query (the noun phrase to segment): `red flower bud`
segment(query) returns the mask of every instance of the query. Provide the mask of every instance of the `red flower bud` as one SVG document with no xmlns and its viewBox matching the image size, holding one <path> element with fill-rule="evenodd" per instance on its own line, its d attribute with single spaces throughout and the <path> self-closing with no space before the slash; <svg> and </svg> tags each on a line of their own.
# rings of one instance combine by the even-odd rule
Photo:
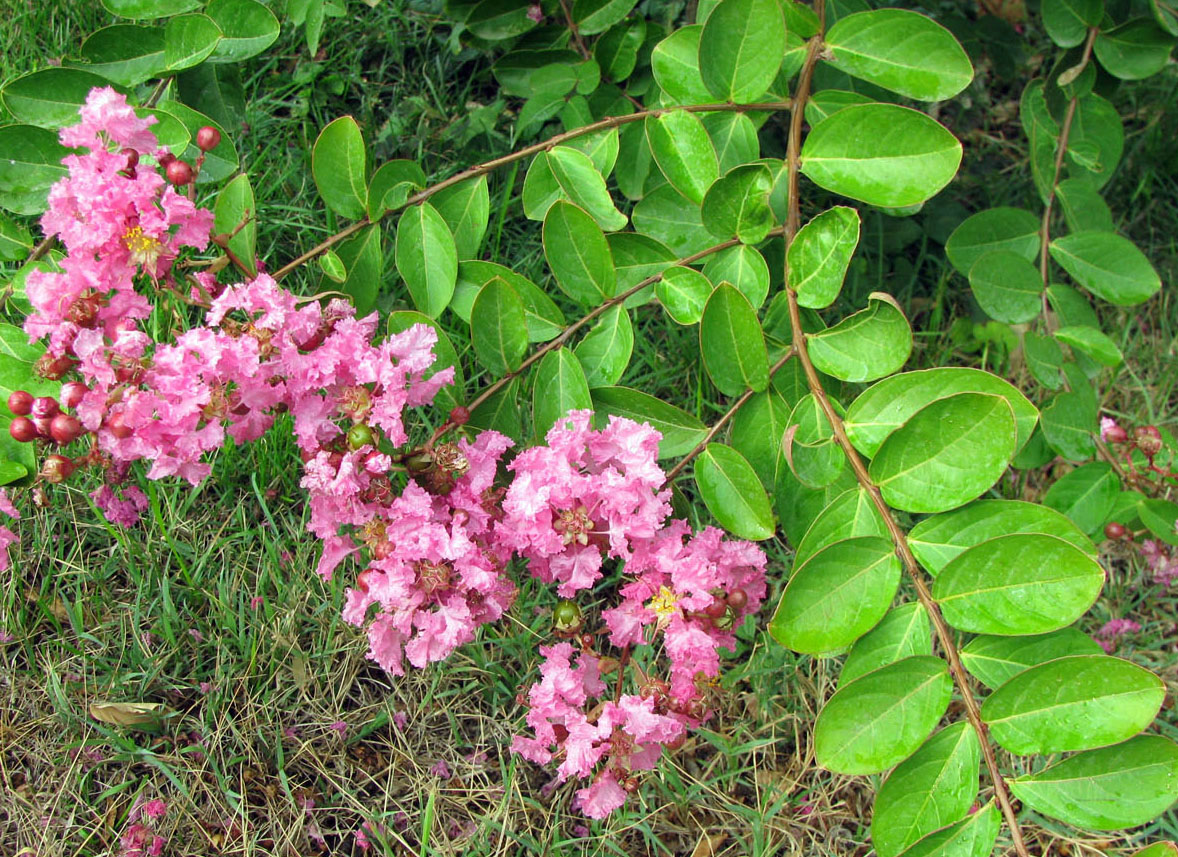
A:
<svg viewBox="0 0 1178 857">
<path fill-rule="evenodd" d="M 84 429 L 80 421 L 74 416 L 60 413 L 53 417 L 50 426 L 50 435 L 54 442 L 60 445 L 67 445 L 75 440 L 84 433 Z"/>
<path fill-rule="evenodd" d="M 26 391 L 22 390 L 16 390 L 8 397 L 8 405 L 9 409 L 14 415 L 21 416 L 27 416 L 31 413 L 34 400 L 34 397 Z"/>
<path fill-rule="evenodd" d="M 191 166 L 187 163 L 181 160 L 174 160 L 166 166 L 166 176 L 168 181 L 177 186 L 183 186 L 189 184 L 193 178 L 193 171 Z"/>
<path fill-rule="evenodd" d="M 41 475 L 47 481 L 54 484 L 61 483 L 71 475 L 75 468 L 73 461 L 63 455 L 49 455 L 42 464 Z"/>
<path fill-rule="evenodd" d="M 203 152 L 207 152 L 217 147 L 221 140 L 221 134 L 216 128 L 209 126 L 204 126 L 198 130 L 196 137 L 196 144 Z"/>
<path fill-rule="evenodd" d="M 59 404 L 56 399 L 48 396 L 44 396 L 34 399 L 32 407 L 32 416 L 35 418 L 51 418 L 59 412 Z"/>
<path fill-rule="evenodd" d="M 38 436 L 38 431 L 32 420 L 24 416 L 19 416 L 14 419 L 10 425 L 9 431 L 12 438 L 19 442 L 25 443 L 35 440 Z"/>
</svg>

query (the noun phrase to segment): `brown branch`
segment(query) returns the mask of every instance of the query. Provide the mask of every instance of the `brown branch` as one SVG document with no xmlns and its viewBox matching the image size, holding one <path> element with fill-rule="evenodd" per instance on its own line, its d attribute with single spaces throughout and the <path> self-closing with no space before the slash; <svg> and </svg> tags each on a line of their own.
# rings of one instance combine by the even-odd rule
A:
<svg viewBox="0 0 1178 857">
<path fill-rule="evenodd" d="M 571 11 L 569 7 L 568 0 L 560 0 L 561 7 L 565 20 L 567 26 L 573 39 L 574 45 L 583 58 L 587 60 L 591 58 L 591 53 L 585 44 L 573 19 Z"/>
<path fill-rule="evenodd" d="M 1050 223 L 1056 191 L 1059 182 L 1066 153 L 1068 140 L 1078 103 L 1078 97 L 1073 97 L 1068 104 L 1061 128 L 1054 165 L 1054 172 L 1052 182 L 1048 192 L 1040 229 L 1041 248 L 1040 253 L 1040 273 L 1045 290 L 1049 282 L 1049 259 Z M 1082 68 L 1090 61 L 1095 38 L 1099 29 L 1093 26 L 1089 31 L 1081 60 L 1077 67 Z"/>
<path fill-rule="evenodd" d="M 1022 857 L 1030 857 L 1000 769 L 967 674 L 961 662 L 952 633 L 932 596 L 919 565 L 909 546 L 906 535 L 871 478 L 863 461 L 847 435 L 841 419 L 833 406 L 822 385 L 808 353 L 796 292 L 788 287 L 788 256 L 787 252 L 785 278 L 789 312 L 793 331 L 793 341 L 811 392 L 815 396 L 830 424 L 837 442 L 844 452 L 861 487 L 867 491 L 886 526 L 897 553 L 915 586 L 920 603 L 925 607 L 933 623 L 937 638 L 948 662 L 950 672 L 964 702 L 967 718 L 979 738 L 986 766 L 993 784 L 995 798 L 1006 820 L 1016 852 Z M 798 197 L 794 192 L 799 168 L 801 117 L 808 94 L 813 68 L 821 48 L 821 35 L 811 40 L 801 75 L 791 121 L 787 153 L 790 194 L 786 230 L 786 250 L 795 235 L 800 217 Z M 817 0 L 816 7 L 820 20 L 824 20 L 823 0 Z"/>
<path fill-rule="evenodd" d="M 548 139 L 460 172 L 407 198 L 405 202 L 385 212 L 383 216 L 425 201 L 440 191 L 467 180 L 487 174 L 498 168 L 527 158 L 579 137 L 665 114 L 675 110 L 682 110 L 693 113 L 708 112 L 770 112 L 789 109 L 791 101 L 784 101 L 741 104 L 721 103 L 659 108 L 639 111 L 628 115 L 607 117 L 591 124 L 558 134 Z M 365 216 L 319 244 L 275 272 L 273 276 L 278 281 L 298 267 L 371 223 Z"/>
<path fill-rule="evenodd" d="M 472 412 L 548 353 L 560 347 L 578 330 L 613 307 L 621 304 L 630 297 L 662 279 L 662 271 L 643 280 L 597 307 L 567 327 L 555 338 L 545 343 L 526 359 L 514 370 L 504 375 L 481 392 L 466 408 Z M 667 268 L 687 265 L 740 243 L 739 239 L 733 238 L 667 264 Z M 449 419 L 434 431 L 425 448 L 431 448 L 440 437 L 456 425 Z M 766 238 L 784 234 L 780 227 L 769 232 Z"/>
<path fill-rule="evenodd" d="M 701 453 L 736 413 L 757 391 L 748 388 L 731 406 L 707 432 L 703 439 L 676 464 L 665 476 L 664 485 L 673 481 L 691 461 Z M 770 380 L 796 352 L 795 347 L 791 346 L 783 356 L 770 367 L 769 372 Z"/>
</svg>

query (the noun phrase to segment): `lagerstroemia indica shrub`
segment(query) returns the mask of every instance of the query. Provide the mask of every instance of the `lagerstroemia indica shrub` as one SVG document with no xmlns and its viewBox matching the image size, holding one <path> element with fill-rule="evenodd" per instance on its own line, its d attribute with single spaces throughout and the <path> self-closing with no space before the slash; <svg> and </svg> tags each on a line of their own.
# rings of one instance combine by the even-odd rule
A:
<svg viewBox="0 0 1178 857">
<path fill-rule="evenodd" d="M 1091 536 L 1113 523 L 1173 541 L 1178 508 L 1165 497 L 1173 478 L 1160 435 L 1099 432 L 1094 378 L 1121 358 L 1084 293 L 1122 307 L 1147 301 L 1161 286 L 1149 261 L 1115 230 L 1098 192 L 1120 153 L 1120 119 L 1093 87 L 1097 73 L 1138 80 L 1165 65 L 1178 24 L 1160 3 L 1150 16 L 1113 23 L 1099 2 L 1042 4 L 1047 33 L 1066 51 L 1050 77 L 1027 87 L 1022 114 L 1041 214 L 1009 207 L 974 214 L 954 232 L 945 249 L 988 315 L 1017 329 L 1039 389 L 1022 390 L 984 370 L 949 366 L 906 372 L 913 336 L 901 306 L 886 292 L 846 296 L 862 308 L 832 319 L 860 234 L 860 204 L 909 217 L 955 177 L 963 152 L 955 135 L 909 102 L 946 101 L 971 84 L 972 62 L 950 31 L 922 13 L 847 3 L 735 0 L 699 4 L 696 21 L 667 33 L 620 3 L 455 5 L 456 35 L 509 46 L 494 68 L 505 94 L 523 97 L 521 132 L 560 117 L 563 133 L 431 185 L 417 163 L 393 160 L 372 172 L 360 127 L 347 116 L 322 129 L 310 167 L 325 204 L 350 225 L 273 274 L 256 254 L 255 196 L 225 129 L 183 100 L 186 80 L 231 78 L 221 69 L 267 47 L 279 24 L 261 3 L 110 2 L 118 13 L 167 23 L 113 25 L 87 40 L 80 66 L 32 73 L 4 86 L 5 106 L 24 123 L 0 128 L 0 205 L 42 219 L 43 243 L 5 219 L 5 252 L 27 261 L 12 284 L 24 328 L 0 327 L 10 411 L 2 477 L 40 492 L 86 468 L 103 474 L 94 502 L 112 521 L 132 526 L 144 504 L 131 465 L 143 460 L 146 478 L 206 479 L 208 451 L 258 438 L 287 412 L 298 444 L 323 576 L 350 575 L 344 619 L 366 630 L 370 657 L 393 675 L 442 660 L 512 608 L 522 573 L 552 587 L 556 605 L 537 680 L 518 696 L 527 721 L 510 750 L 580 783 L 573 803 L 589 817 L 605 818 L 641 786 L 640 776 L 711 716 L 709 696 L 739 629 L 753 623 L 774 579 L 785 584 L 767 628 L 780 645 L 817 657 L 845 656 L 838 688 L 813 724 L 817 763 L 840 774 L 882 774 L 870 828 L 879 855 L 989 855 L 1005 826 L 1015 852 L 1027 854 L 1015 804 L 1084 829 L 1116 830 L 1150 822 L 1178 798 L 1178 745 L 1149 731 L 1166 695 L 1161 679 L 1073 629 L 1106 582 Z M 702 370 L 732 407 L 711 427 L 674 404 L 620 383 L 632 353 L 634 307 L 654 303 L 680 325 L 698 326 Z M 543 224 L 544 253 L 557 294 L 479 255 L 489 216 L 488 172 L 528 159 L 522 214 Z M 1003 498 L 997 487 L 1010 468 L 1097 456 L 1051 487 L 1044 505 Z M 719 526 L 694 527 L 671 513 L 672 486 L 689 465 L 701 505 Z M 802 223 L 802 176 L 839 201 Z M 321 294 L 302 298 L 279 283 L 314 260 Z M 769 566 L 757 542 L 782 534 L 794 552 L 790 570 Z M 762 139 L 784 135 L 784 159 L 761 158 Z M 474 363 L 487 373 L 482 391 L 468 398 L 465 377 Z M 385 290 L 415 310 L 372 311 Z M 384 241 L 391 230 L 397 278 L 384 276 Z M 455 347 L 438 318 L 470 329 Z M 1058 202 L 1070 232 L 1053 238 Z"/>
</svg>

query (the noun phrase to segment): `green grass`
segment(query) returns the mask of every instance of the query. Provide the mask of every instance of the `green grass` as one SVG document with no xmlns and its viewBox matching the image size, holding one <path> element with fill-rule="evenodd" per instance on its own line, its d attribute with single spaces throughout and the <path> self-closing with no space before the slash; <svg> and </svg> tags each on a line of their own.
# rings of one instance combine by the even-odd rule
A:
<svg viewBox="0 0 1178 857">
<path fill-rule="evenodd" d="M 814 766 L 809 732 L 821 701 L 834 689 L 836 663 L 792 655 L 770 641 L 761 626 L 746 631 L 716 704 L 717 717 L 645 782 L 640 798 L 605 824 L 589 823 L 567 808 L 575 784 L 552 785 L 550 774 L 506 752 L 523 719 L 514 697 L 535 668 L 535 643 L 548 635 L 551 594 L 528 581 L 510 617 L 442 665 L 394 679 L 366 660 L 364 635 L 338 618 L 349 572 L 326 584 L 315 574 L 318 546 L 307 533 L 296 448 L 282 424 L 259 442 L 214 455 L 214 476 L 199 487 L 137 480 L 151 493 L 152 510 L 134 531 L 105 525 L 87 496 L 98 484 L 84 479 L 54 490 L 50 507 L 27 511 L 12 571 L 0 585 L 0 626 L 14 641 L 0 645 L 0 853 L 113 855 L 134 799 L 166 798 L 168 854 L 273 854 L 352 853 L 355 831 L 364 821 L 379 825 L 377 854 L 660 854 L 707 854 L 865 854 L 870 797 L 865 781 L 823 773 Z M 479 132 L 470 117 L 503 110 L 483 58 L 451 53 L 437 18 L 386 2 L 373 9 L 351 3 L 347 18 L 329 20 L 320 56 L 310 58 L 300 33 L 291 33 L 241 72 L 248 117 L 237 141 L 259 202 L 259 254 L 276 268 L 334 230 L 310 179 L 309 156 L 318 128 L 350 112 L 366 131 L 376 159 L 418 159 L 435 179 L 510 150 L 511 117 L 500 115 L 492 133 Z M 947 269 L 934 233 L 874 212 L 865 219 L 863 245 L 838 313 L 882 287 L 903 300 L 921 333 L 913 367 L 966 361 L 1018 374 L 1003 353 L 950 335 L 954 321 L 971 317 L 964 280 Z M 1108 187 L 1113 210 L 1169 283 L 1178 272 L 1172 226 L 1178 216 L 1178 184 L 1171 147 L 1178 119 L 1158 107 L 1173 102 L 1175 73 L 1134 91 L 1125 161 Z M 1105 383 L 1107 410 L 1123 419 L 1175 424 L 1174 304 L 1166 291 L 1144 310 L 1107 314 L 1128 359 Z M 635 313 L 636 352 L 623 382 L 663 395 L 711 423 L 727 408 L 693 358 L 696 333 L 647 307 Z M 1174 594 L 1147 583 L 1133 550 L 1109 550 L 1110 584 L 1083 627 L 1090 632 L 1111 617 L 1136 618 L 1144 627 L 1119 650 L 1174 681 Z M 75 52 L 83 36 L 111 20 L 96 4 L 24 4 L 0 35 L 0 79 Z M 944 216 L 989 204 L 1029 202 L 1011 125 L 990 124 L 994 103 L 974 105 L 971 162 Z M 523 169 L 491 175 L 492 223 L 484 254 L 542 283 L 544 275 L 538 227 L 518 216 Z M 104 701 L 161 703 L 169 718 L 155 733 L 103 723 L 90 715 L 90 705 Z M 1007 496 L 1038 496 L 1046 482 L 1001 486 Z M 777 539 L 767 546 L 779 579 L 789 549 Z M 1172 813 L 1152 827 L 1150 837 L 1178 836 Z M 304 272 L 287 283 L 309 294 L 320 286 Z M 1040 844 L 1073 838 L 1067 830 L 1046 828 Z M 453 775 L 444 780 L 430 770 L 441 760 Z M 1176 734 L 1169 713 L 1160 729 Z M 1092 837 L 1079 853 L 1096 853 Z"/>
</svg>

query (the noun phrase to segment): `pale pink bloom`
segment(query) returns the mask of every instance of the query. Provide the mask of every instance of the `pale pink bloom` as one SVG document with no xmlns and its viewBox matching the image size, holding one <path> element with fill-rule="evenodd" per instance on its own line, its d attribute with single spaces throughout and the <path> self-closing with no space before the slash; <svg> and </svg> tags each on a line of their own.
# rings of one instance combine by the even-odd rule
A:
<svg viewBox="0 0 1178 857">
<path fill-rule="evenodd" d="M 452 775 L 450 768 L 444 760 L 439 759 L 429 769 L 430 773 L 444 780 L 450 779 Z"/>
<path fill-rule="evenodd" d="M 1105 651 L 1110 654 L 1115 650 L 1118 640 L 1124 635 L 1141 631 L 1141 626 L 1137 622 L 1128 619 L 1118 618 L 1106 622 L 1096 633 L 1097 641 Z"/>
<path fill-rule="evenodd" d="M 10 517 L 16 519 L 20 519 L 20 514 L 8 496 L 6 489 L 0 487 L 0 511 Z"/>
<path fill-rule="evenodd" d="M 149 504 L 148 499 L 141 489 L 135 486 L 126 486 L 121 489 L 121 496 L 109 485 L 104 484 L 89 495 L 110 523 L 126 528 L 133 526 L 137 523 Z"/>
<path fill-rule="evenodd" d="M 331 724 L 330 724 L 328 728 L 334 731 L 342 738 L 346 736 L 348 729 L 348 724 L 343 721 L 337 721 Z"/>
<path fill-rule="evenodd" d="M 1101 417 L 1100 422 L 1100 436 L 1102 441 L 1108 442 L 1109 436 L 1109 431 L 1118 427 L 1116 421 L 1108 417 Z"/>
<path fill-rule="evenodd" d="M 588 787 L 577 791 L 574 800 L 574 806 L 590 818 L 603 819 L 625 803 L 626 792 L 618 783 L 612 771 L 607 769 L 602 771 Z"/>
</svg>

